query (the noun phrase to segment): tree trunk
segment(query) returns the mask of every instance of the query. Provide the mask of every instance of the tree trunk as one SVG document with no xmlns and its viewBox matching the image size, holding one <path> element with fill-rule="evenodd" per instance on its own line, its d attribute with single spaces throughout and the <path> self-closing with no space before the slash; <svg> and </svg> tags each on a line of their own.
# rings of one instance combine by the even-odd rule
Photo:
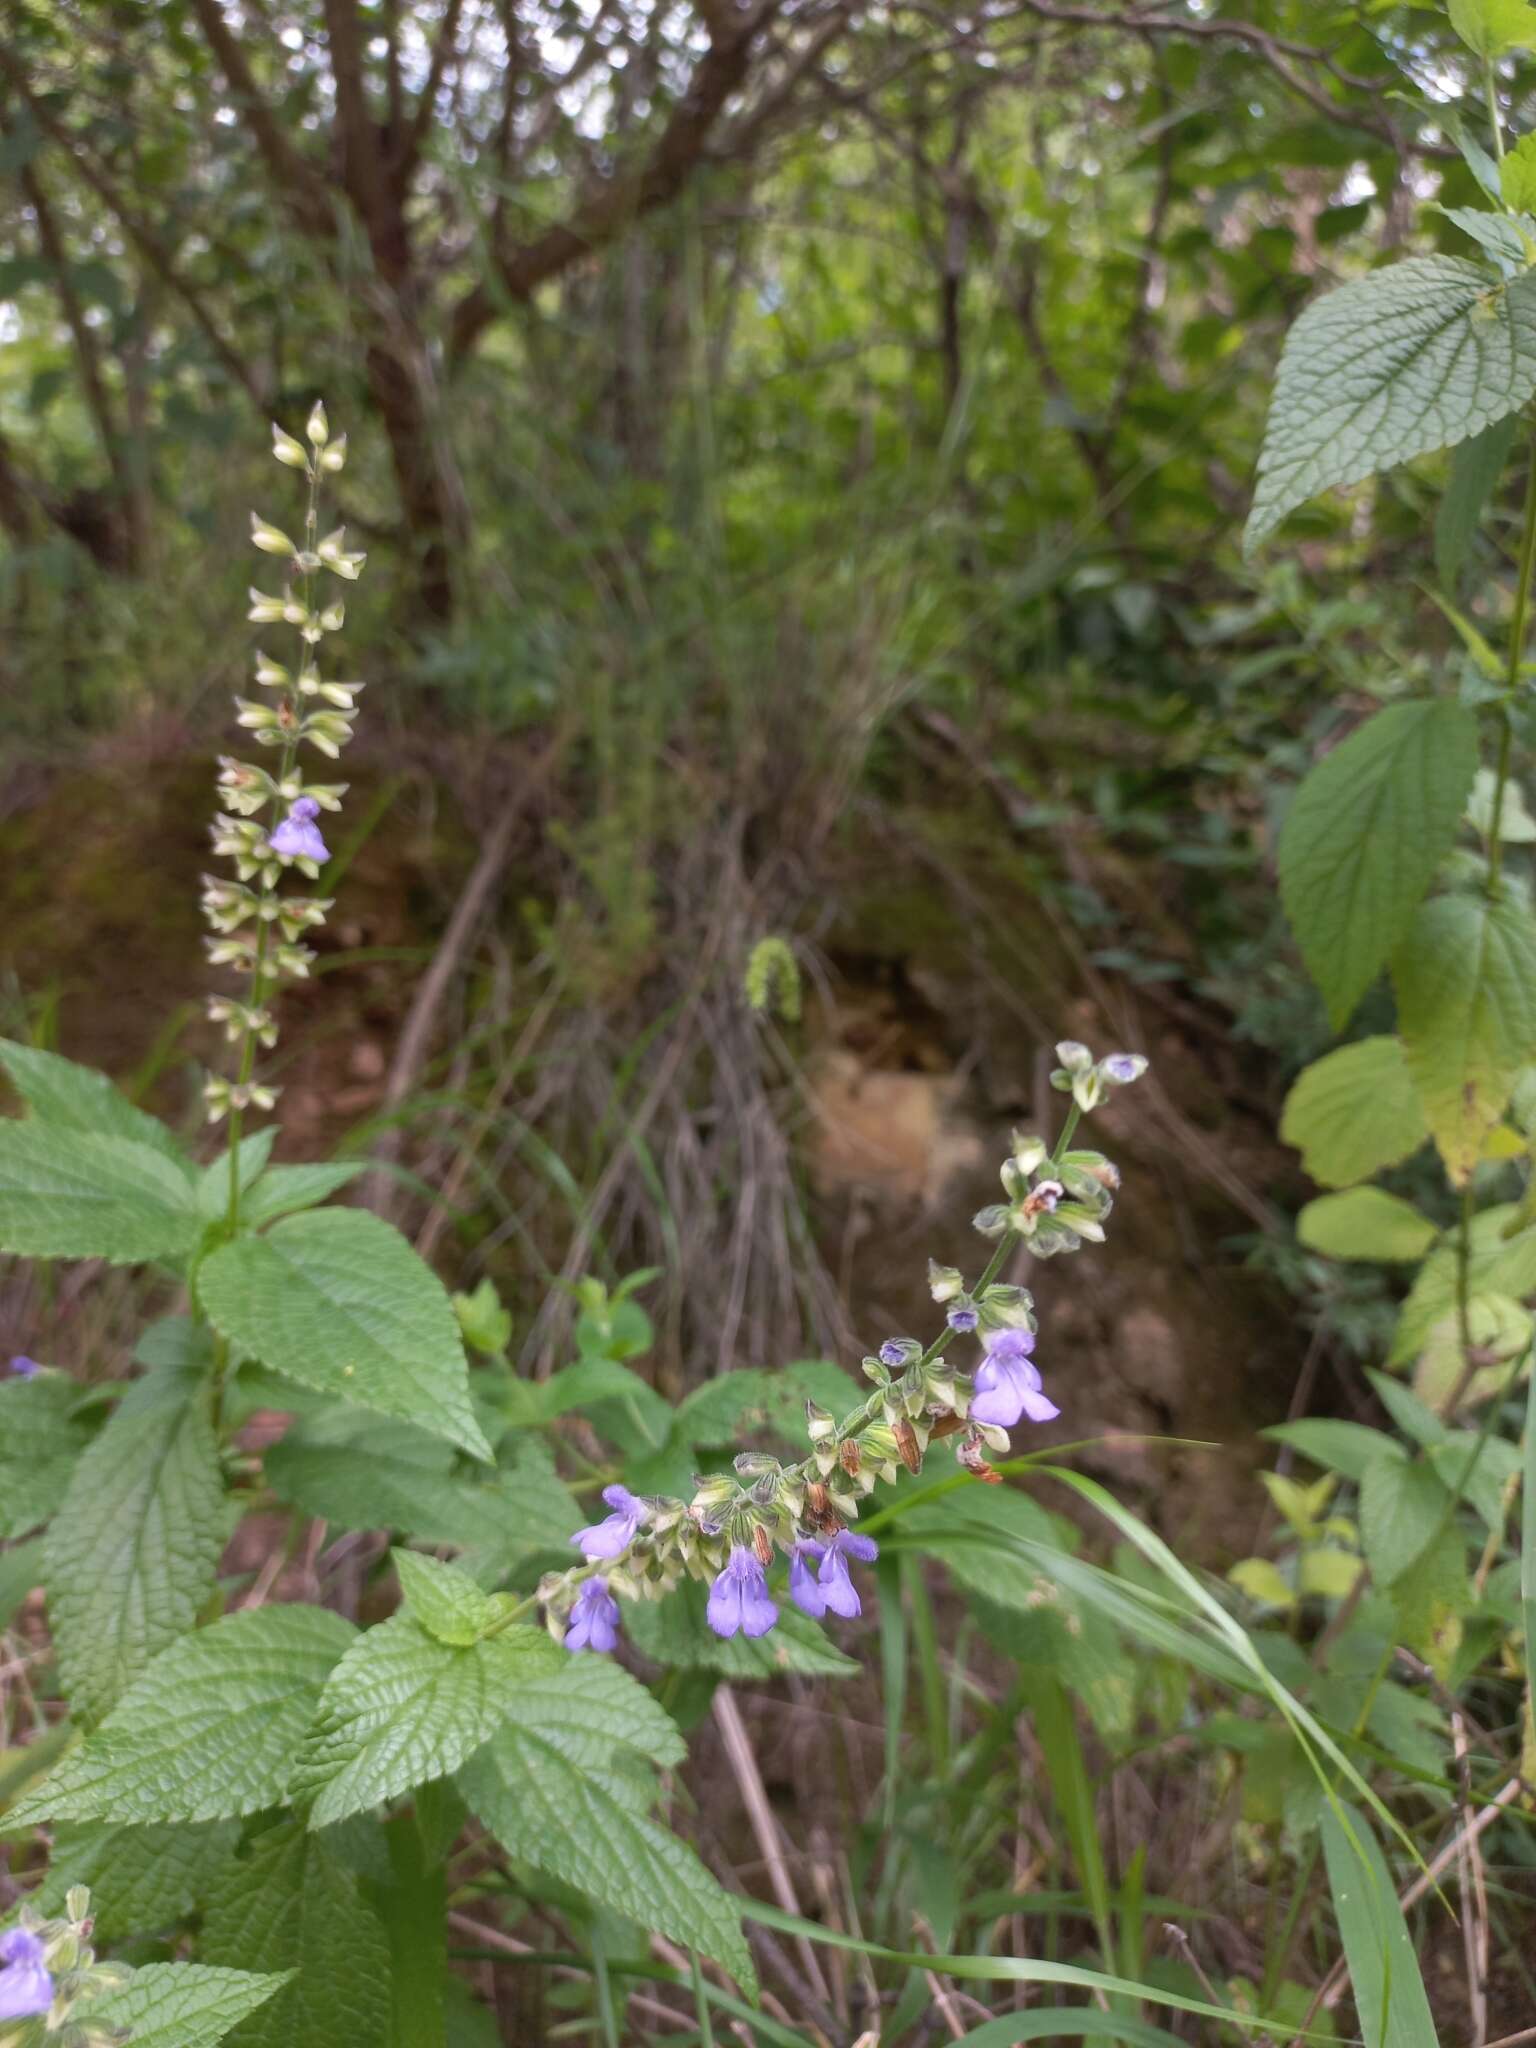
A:
<svg viewBox="0 0 1536 2048">
<path fill-rule="evenodd" d="M 404 359 L 400 342 L 373 341 L 367 348 L 365 362 L 369 390 L 387 434 L 411 567 L 410 606 L 435 623 L 446 623 L 453 614 L 455 593 L 453 563 L 462 523 L 449 460 L 437 445 L 432 414 L 421 379 Z"/>
</svg>

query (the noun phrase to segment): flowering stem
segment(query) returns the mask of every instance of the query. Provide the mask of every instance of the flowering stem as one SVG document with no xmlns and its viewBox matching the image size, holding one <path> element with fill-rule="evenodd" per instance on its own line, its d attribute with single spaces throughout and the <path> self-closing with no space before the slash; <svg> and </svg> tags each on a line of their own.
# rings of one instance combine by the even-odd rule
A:
<svg viewBox="0 0 1536 2048">
<path fill-rule="evenodd" d="M 311 458 L 303 543 L 302 598 L 306 616 L 312 611 L 313 571 L 307 565 L 314 557 L 318 535 L 319 449 Z M 231 1237 L 238 1230 L 241 1190 L 239 1157 L 244 1113 L 238 1100 L 231 1105 L 229 1128 L 229 1189 L 226 1222 Z M 247 1007 L 254 1012 L 262 1003 L 273 922 L 264 915 L 258 920 Z M 280 760 L 276 780 L 279 793 L 292 774 L 298 751 L 299 710 L 297 684 L 289 691 L 288 705 L 293 720 Z M 242 1032 L 236 1077 L 237 1090 L 247 1087 L 254 1071 L 258 1036 L 249 1021 Z M 297 673 L 302 673 L 308 654 L 308 643 L 300 626 L 300 653 Z M 272 801 L 273 825 L 278 822 L 282 801 L 281 794 L 274 794 Z M 272 897 L 275 887 L 263 885 L 263 906 Z"/>
</svg>

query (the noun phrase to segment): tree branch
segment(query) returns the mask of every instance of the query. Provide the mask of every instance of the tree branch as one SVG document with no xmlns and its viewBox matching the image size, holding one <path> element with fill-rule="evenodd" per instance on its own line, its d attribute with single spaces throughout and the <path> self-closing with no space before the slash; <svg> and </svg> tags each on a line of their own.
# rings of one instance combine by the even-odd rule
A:
<svg viewBox="0 0 1536 2048">
<path fill-rule="evenodd" d="M 719 0 L 699 7 L 711 31 L 711 44 L 697 65 L 686 95 L 676 104 L 649 158 L 635 174 L 590 194 L 568 221 L 549 228 L 530 243 L 506 252 L 492 248 L 495 280 L 482 280 L 454 307 L 449 328 L 449 361 L 458 365 L 471 353 L 483 332 L 505 306 L 526 301 L 536 289 L 615 237 L 632 220 L 669 202 L 683 189 L 701 162 L 717 118 L 748 75 L 754 38 L 782 6 L 782 0 L 765 0 L 745 19 Z"/>
<path fill-rule="evenodd" d="M 192 0 L 193 10 L 207 42 L 223 74 L 231 96 L 243 116 L 277 190 L 287 204 L 296 223 L 311 237 L 328 240 L 334 229 L 331 206 L 322 178 L 308 160 L 293 146 L 258 85 L 244 49 L 229 26 L 220 0 Z"/>
</svg>

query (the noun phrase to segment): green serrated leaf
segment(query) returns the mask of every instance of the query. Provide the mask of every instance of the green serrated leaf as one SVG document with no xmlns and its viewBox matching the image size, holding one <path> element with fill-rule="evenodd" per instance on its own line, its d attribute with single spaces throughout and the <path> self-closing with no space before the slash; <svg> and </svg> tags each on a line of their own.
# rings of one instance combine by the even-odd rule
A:
<svg viewBox="0 0 1536 2048">
<path fill-rule="evenodd" d="M 175 1163 L 184 1176 L 192 1172 L 173 1133 L 156 1118 L 134 1105 L 102 1074 L 56 1054 L 0 1038 L 0 1062 L 37 1120 L 62 1129 L 119 1138 L 150 1146 Z"/>
<path fill-rule="evenodd" d="M 319 1205 L 359 1176 L 364 1169 L 364 1161 L 331 1161 L 268 1167 L 241 1201 L 241 1227 L 255 1231 L 283 1216 Z"/>
<path fill-rule="evenodd" d="M 1424 1552 L 1434 1534 L 1450 1496 L 1429 1464 L 1391 1457 L 1375 1460 L 1365 1469 L 1360 1488 L 1360 1540 L 1377 1584 L 1385 1590 L 1404 1574 Z"/>
<path fill-rule="evenodd" d="M 532 1864 L 571 1885 L 593 1900 L 720 1962 L 749 1992 L 755 1992 L 755 1972 L 741 1931 L 738 1908 L 688 1847 L 655 1822 L 628 1807 L 563 1754 L 546 1735 L 508 1725 L 459 1771 L 458 1783 L 473 1811 L 514 1860 Z"/>
<path fill-rule="evenodd" d="M 1356 483 L 1381 470 L 1437 448 L 1453 446 L 1519 409 L 1536 389 L 1536 283 L 1525 275 L 1503 285 L 1476 264 L 1453 257 L 1410 258 L 1332 291 L 1308 307 L 1289 331 L 1281 357 L 1244 546 L 1254 549 L 1290 511 L 1329 487 Z"/>
<path fill-rule="evenodd" d="M 1334 1027 L 1340 1029 L 1405 933 L 1441 859 L 1454 842 L 1477 765 L 1477 721 L 1467 708 L 1447 700 L 1422 700 L 1391 706 L 1370 719 L 1312 769 L 1296 793 L 1279 840 L 1281 898 L 1309 969 L 1325 997 Z"/>
<path fill-rule="evenodd" d="M 1449 220 L 1475 241 L 1500 264 L 1516 270 L 1526 267 L 1531 262 L 1532 238 L 1536 236 L 1536 221 L 1518 212 L 1513 216 L 1483 209 L 1448 207 L 1440 209 Z"/>
<path fill-rule="evenodd" d="M 1357 1187 L 1318 1198 L 1305 1205 L 1297 1219 L 1297 1238 L 1309 1248 L 1340 1260 L 1395 1262 L 1415 1262 L 1425 1254 L 1439 1235 L 1435 1225 L 1405 1200 L 1375 1187 Z"/>
<path fill-rule="evenodd" d="M 662 1767 L 675 1767 L 685 1760 L 687 1749 L 675 1722 L 649 1691 L 624 1668 L 601 1654 L 570 1655 L 563 1668 L 526 1679 L 506 1700 L 507 1725 L 557 1741 L 570 1760 L 595 1771 L 612 1762 L 616 1750 L 626 1750 Z"/>
<path fill-rule="evenodd" d="M 26 1897 L 33 1910 L 46 1917 L 62 1914 L 70 1887 L 82 1884 L 92 1890 L 92 1917 L 98 1942 L 115 1942 L 172 1928 L 206 1898 L 216 1876 L 224 1870 L 239 1837 L 236 1823 L 229 1821 L 192 1826 L 181 1824 L 128 1825 L 108 1823 L 66 1824 L 55 1829 L 49 1867 L 40 1886 Z"/>
<path fill-rule="evenodd" d="M 1481 897 L 1446 895 L 1422 905 L 1393 957 L 1392 971 L 1408 1064 L 1427 1120 L 1452 1181 L 1464 1185 L 1505 1108 L 1520 1068 L 1536 1051 L 1536 929 L 1529 912 L 1508 896 L 1492 903 Z"/>
<path fill-rule="evenodd" d="M 1435 521 L 1435 557 L 1437 574 L 1446 593 L 1453 594 L 1485 510 L 1502 474 L 1517 431 L 1518 419 L 1513 414 L 1459 444 L 1454 452 L 1447 486 L 1441 498 Z"/>
<path fill-rule="evenodd" d="M 63 1374 L 48 1372 L 31 1379 L 12 1379 L 0 1382 L 0 1538 L 16 1538 L 49 1519 L 67 1494 L 75 1461 L 89 1441 L 90 1428 L 75 1415 L 81 1390 Z"/>
<path fill-rule="evenodd" d="M 356 1641 L 356 1631 L 343 1618 L 317 1606 L 283 1605 L 237 1612 L 182 1637 L 153 1662 L 95 1731 L 14 1812 L 17 1823 L 43 1820 L 202 1821 L 244 1816 L 280 1802 L 330 1675 Z"/>
<path fill-rule="evenodd" d="M 1379 1035 L 1336 1050 L 1303 1070 L 1284 1103 L 1280 1131 L 1283 1141 L 1301 1150 L 1304 1166 L 1313 1179 L 1326 1186 L 1346 1187 L 1410 1156 L 1428 1136 L 1428 1127 L 1412 1081 L 1401 1040 Z"/>
<path fill-rule="evenodd" d="M 504 1612 L 504 1602 L 497 1596 L 487 1595 L 469 1574 L 447 1563 L 398 1547 L 391 1554 L 400 1582 L 405 1610 L 420 1627 L 440 1642 L 460 1648 L 477 1642 Z"/>
<path fill-rule="evenodd" d="M 197 1289 L 210 1320 L 240 1353 L 300 1382 L 353 1403 L 415 1423 L 489 1463 L 492 1455 L 472 1411 L 463 1345 L 447 1292 L 398 1231 L 367 1212 L 337 1208 L 279 1220 L 265 1236 L 228 1243 L 203 1261 Z"/>
<path fill-rule="evenodd" d="M 624 1628 L 639 1649 L 657 1662 L 672 1668 L 707 1670 L 729 1678 L 766 1678 L 787 1673 L 833 1677 L 855 1675 L 861 1667 L 837 1649 L 825 1631 L 793 1608 L 781 1604 L 779 1622 L 770 1633 L 754 1641 L 743 1636 L 720 1638 L 709 1629 L 705 1618 L 705 1588 L 690 1579 L 660 1601 L 635 1601 L 624 1605 Z"/>
<path fill-rule="evenodd" d="M 1497 58 L 1513 50 L 1536 48 L 1536 12 L 1527 0 L 1449 0 L 1449 13 L 1452 27 L 1467 47 L 1480 57 Z"/>
<path fill-rule="evenodd" d="M 77 1723 L 88 1728 L 103 1717 L 159 1653 L 189 1631 L 211 1595 L 227 1531 L 217 1445 L 200 1390 L 183 1388 L 117 1411 L 81 1458 L 46 1540 L 45 1561 L 50 1617 L 63 1687 Z"/>
<path fill-rule="evenodd" d="M 291 1797 L 312 1803 L 311 1826 L 321 1827 L 450 1773 L 492 1735 L 505 1714 L 508 1698 L 523 1681 L 561 1668 L 567 1655 L 541 1629 L 518 1625 L 463 1648 L 438 1642 L 406 1614 L 398 1614 L 360 1638 L 332 1673 L 292 1779 Z"/>
<path fill-rule="evenodd" d="M 228 2037 L 234 2048 L 390 2048 L 391 1962 L 382 1921 L 363 1896 L 356 1877 L 333 1854 L 324 1839 L 306 1833 L 301 1823 L 288 1823 L 261 1835 L 247 1859 L 231 1865 L 211 1900 L 203 1929 L 201 1951 L 212 1963 L 240 1963 L 292 1974 L 288 1986 Z"/>
<path fill-rule="evenodd" d="M 153 1963 L 137 1969 L 127 1987 L 89 2008 L 89 2020 L 95 2026 L 127 2029 L 133 2048 L 215 2048 L 239 2023 L 285 1987 L 287 1976 L 181 1963 Z"/>
<path fill-rule="evenodd" d="M 123 1265 L 188 1255 L 202 1228 L 190 1172 L 157 1148 L 128 1139 L 83 1132 L 30 1119 L 0 1121 L 0 1249 L 21 1256 L 43 1258 L 98 1258 Z"/>
</svg>

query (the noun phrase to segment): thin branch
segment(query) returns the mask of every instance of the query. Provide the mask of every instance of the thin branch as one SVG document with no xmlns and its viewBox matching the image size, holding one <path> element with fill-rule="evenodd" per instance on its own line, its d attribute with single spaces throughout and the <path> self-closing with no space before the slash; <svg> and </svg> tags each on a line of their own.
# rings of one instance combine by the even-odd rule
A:
<svg viewBox="0 0 1536 2048">
<path fill-rule="evenodd" d="M 302 230 L 316 239 L 329 239 L 334 227 L 331 205 L 322 177 L 292 143 L 258 84 L 242 44 L 229 26 L 220 0 L 193 0 L 194 13 L 237 107 L 246 122 L 276 188 Z"/>
</svg>

